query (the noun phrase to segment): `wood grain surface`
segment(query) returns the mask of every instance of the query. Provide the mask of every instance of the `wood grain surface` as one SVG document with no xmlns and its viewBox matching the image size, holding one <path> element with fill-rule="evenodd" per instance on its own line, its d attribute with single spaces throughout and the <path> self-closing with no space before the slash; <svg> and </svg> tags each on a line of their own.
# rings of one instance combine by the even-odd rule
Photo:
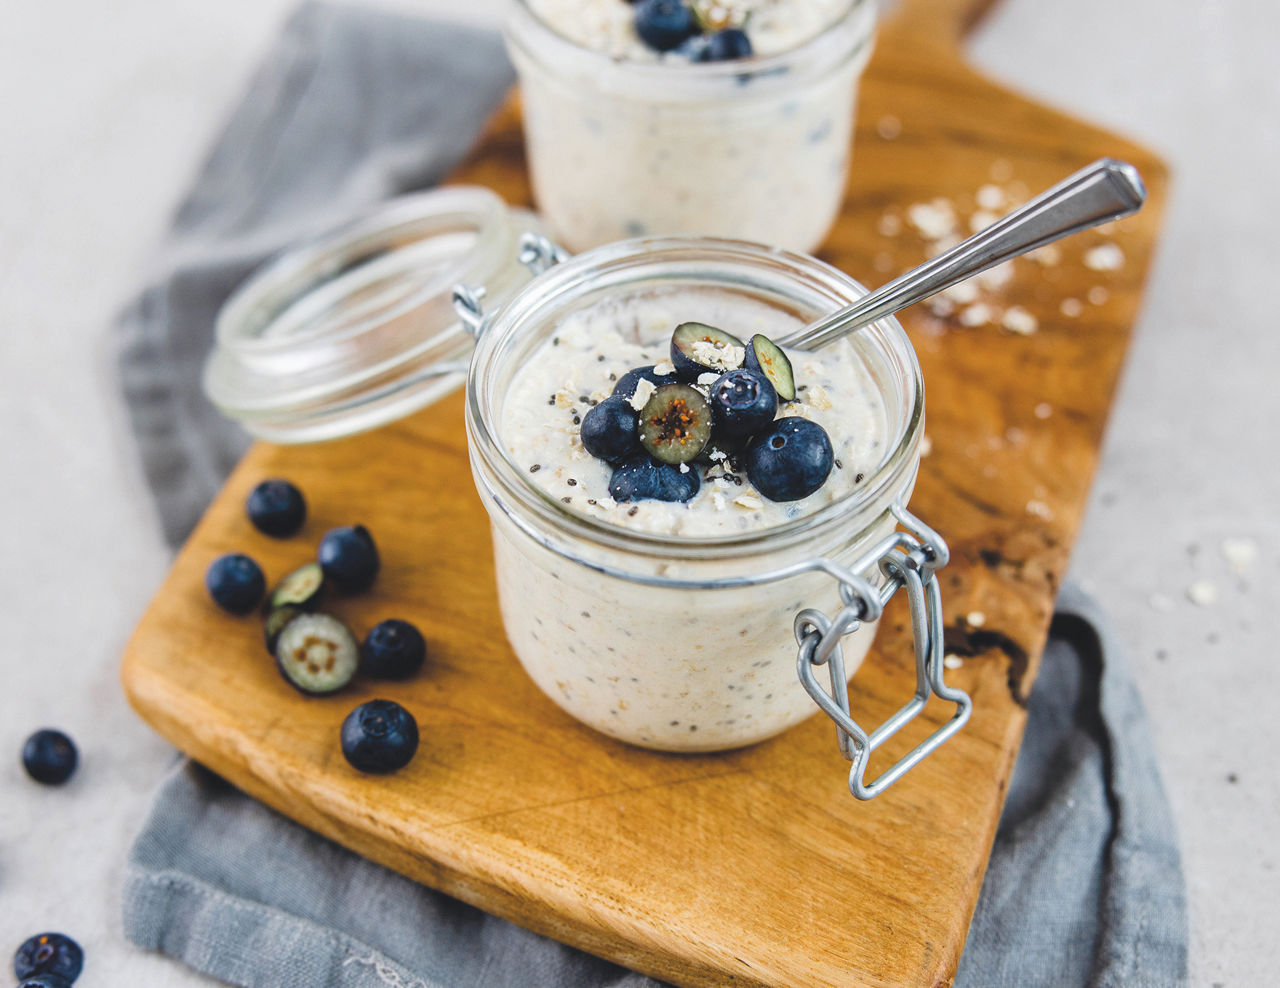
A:
<svg viewBox="0 0 1280 988">
<path fill-rule="evenodd" d="M 830 723 L 818 715 L 773 741 L 728 754 L 677 757 L 631 748 L 582 728 L 537 691 L 506 645 L 496 604 L 487 520 L 471 485 L 459 395 L 377 432 L 327 444 L 287 448 L 258 444 L 247 454 L 181 554 L 126 650 L 122 677 L 134 708 L 174 744 L 280 812 L 375 861 L 536 931 L 681 985 L 946 985 L 954 978 L 1024 725 L 1026 705 L 1057 589 L 1080 519 L 1157 231 L 1166 182 L 1159 159 L 1129 142 L 1014 95 L 964 66 L 958 41 L 985 3 L 905 0 L 885 24 L 863 88 L 853 171 L 843 216 L 820 256 L 871 284 L 925 259 L 929 244 L 900 221 L 907 205 L 947 196 L 967 215 L 978 189 L 992 180 L 1037 191 L 1098 156 L 1111 155 L 1137 163 L 1152 193 L 1141 215 L 1064 243 L 1057 264 L 1021 259 L 995 301 L 1034 314 L 1039 330 L 1026 336 L 914 309 L 902 317 L 925 367 L 931 451 L 924 461 L 911 509 L 947 536 L 954 560 L 941 574 L 950 650 L 966 659 L 947 679 L 972 693 L 975 713 L 965 730 L 876 801 L 860 804 L 850 796 Z M 303 699 L 280 679 L 262 646 L 258 620 L 226 618 L 209 604 L 201 582 L 205 566 L 222 551 L 249 551 L 274 579 L 311 557 L 324 529 L 358 521 L 375 531 L 385 564 L 375 591 L 335 607 L 360 632 L 391 615 L 414 620 L 429 639 L 430 666 L 409 684 L 358 683 L 336 698 Z M 408 769 L 390 778 L 361 777 L 341 758 L 337 728 L 350 707 L 374 696 L 395 698 L 421 722 L 423 748 Z M 852 685 L 855 716 L 876 723 L 910 696 L 913 680 L 904 600 L 893 602 L 875 648 Z M 499 112 L 479 150 L 454 178 L 489 185 L 513 203 L 529 203 L 516 102 Z M 313 515 L 298 538 L 277 542 L 254 532 L 242 513 L 245 495 L 264 476 L 289 476 L 308 493 Z M 947 718 L 941 703 L 876 754 L 871 777 Z M 1089 270 L 1083 252 L 1110 240 L 1124 252 L 1119 270 Z M 1079 316 L 1061 313 L 1068 298 L 1082 302 Z"/>
</svg>

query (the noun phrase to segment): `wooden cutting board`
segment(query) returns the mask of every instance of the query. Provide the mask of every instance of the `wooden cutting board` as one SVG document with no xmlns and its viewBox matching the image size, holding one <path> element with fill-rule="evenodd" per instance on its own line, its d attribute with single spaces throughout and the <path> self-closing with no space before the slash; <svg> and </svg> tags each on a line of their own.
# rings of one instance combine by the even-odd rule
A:
<svg viewBox="0 0 1280 988">
<path fill-rule="evenodd" d="M 925 258 L 929 245 L 904 218 L 908 205 L 948 196 L 966 218 L 984 184 L 1037 191 L 1098 156 L 1111 155 L 1137 163 L 1152 193 L 1145 211 L 1108 232 L 1084 234 L 1062 245 L 1060 258 L 1015 261 L 1012 281 L 987 296 L 993 318 L 1017 305 L 1039 324 L 1030 336 L 960 320 L 918 307 L 903 316 L 925 368 L 931 444 L 911 507 L 949 539 L 954 561 L 941 575 L 951 650 L 968 656 L 947 678 L 973 695 L 971 724 L 879 799 L 863 804 L 850 797 L 830 722 L 818 715 L 779 738 L 729 755 L 676 756 L 630 748 L 583 729 L 536 690 L 506 645 L 495 600 L 488 527 L 468 471 L 459 395 L 376 433 L 311 447 L 253 447 L 177 559 L 126 650 L 122 678 L 134 707 L 166 738 L 261 801 L 362 855 L 529 928 L 677 984 L 946 985 L 954 978 L 1024 725 L 1025 709 L 1057 588 L 1076 534 L 1155 239 L 1167 172 L 1150 151 L 1013 94 L 964 66 L 958 43 L 983 4 L 964 0 L 909 0 L 886 22 L 865 80 L 848 202 L 823 257 L 873 285 Z M 201 587 L 204 568 L 220 552 L 246 550 L 275 578 L 309 558 L 324 529 L 358 520 L 371 527 L 386 561 L 375 591 L 336 608 L 360 633 L 387 616 L 411 618 L 429 638 L 430 668 L 407 685 L 358 684 L 337 698 L 304 699 L 280 680 L 263 650 L 258 622 L 216 613 Z M 397 699 L 416 713 L 424 740 L 416 761 L 393 778 L 366 778 L 349 769 L 339 751 L 338 726 L 349 708 L 378 694 Z M 904 601 L 895 601 L 852 691 L 856 717 L 876 724 L 911 695 L 912 677 Z M 515 102 L 497 115 L 482 146 L 455 179 L 489 185 L 514 204 L 529 202 Z M 255 533 L 242 514 L 245 494 L 262 477 L 289 476 L 306 491 L 314 511 L 302 536 L 279 543 Z M 872 777 L 950 713 L 939 704 L 876 755 Z M 1121 248 L 1123 266 L 1103 272 L 1084 266 L 1085 251 L 1107 241 Z"/>
</svg>

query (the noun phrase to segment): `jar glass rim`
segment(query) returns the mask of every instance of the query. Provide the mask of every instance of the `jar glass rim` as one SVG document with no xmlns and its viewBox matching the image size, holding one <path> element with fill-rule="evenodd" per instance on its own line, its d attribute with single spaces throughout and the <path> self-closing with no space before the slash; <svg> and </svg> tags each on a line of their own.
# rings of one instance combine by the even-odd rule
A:
<svg viewBox="0 0 1280 988">
<path fill-rule="evenodd" d="M 636 93 L 647 100 L 670 99 L 700 99 L 712 94 L 740 93 L 746 95 L 760 87 L 746 87 L 745 82 L 792 85 L 797 78 L 817 77 L 861 55 L 868 54 L 874 31 L 876 0 L 848 0 L 847 6 L 819 33 L 792 48 L 777 53 L 740 60 L 702 62 L 665 60 L 644 62 L 616 58 L 608 52 L 584 46 L 557 30 L 535 12 L 529 0 L 514 0 L 505 26 L 508 43 L 527 57 L 563 70 L 566 65 L 579 64 L 604 87 L 609 78 L 625 78 L 637 84 Z M 541 46 L 541 57 L 533 46 Z"/>
<path fill-rule="evenodd" d="M 744 241 L 708 237 L 672 236 L 624 240 L 579 254 L 540 276 L 496 313 L 481 335 L 467 376 L 466 420 L 471 456 L 485 467 L 485 479 L 503 510 L 532 516 L 554 531 L 606 548 L 647 556 L 694 561 L 752 556 L 828 536 L 850 536 L 849 521 L 862 517 L 868 525 L 900 497 L 914 479 L 924 422 L 924 383 L 917 355 L 899 322 L 890 316 L 860 330 L 864 343 L 889 363 L 901 387 L 902 414 L 891 417 L 892 434 L 884 459 L 863 485 L 814 511 L 763 529 L 722 536 L 669 535 L 624 528 L 573 512 L 529 477 L 503 443 L 499 430 L 499 396 L 490 394 L 504 345 L 526 326 L 545 326 L 562 306 L 602 277 L 624 280 L 628 272 L 710 260 L 743 268 L 744 277 L 751 267 L 794 275 L 836 307 L 869 291 L 845 273 L 811 256 Z"/>
</svg>

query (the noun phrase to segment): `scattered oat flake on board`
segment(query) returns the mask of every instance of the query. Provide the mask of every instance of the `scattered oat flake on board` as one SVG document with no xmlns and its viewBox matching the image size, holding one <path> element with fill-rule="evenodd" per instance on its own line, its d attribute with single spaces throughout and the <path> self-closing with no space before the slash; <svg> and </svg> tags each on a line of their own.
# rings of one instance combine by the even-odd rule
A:
<svg viewBox="0 0 1280 988">
<path fill-rule="evenodd" d="M 1186 589 L 1187 598 L 1200 607 L 1210 607 L 1218 601 L 1218 590 L 1215 584 L 1208 581 L 1202 580 L 1193 583 Z"/>
<path fill-rule="evenodd" d="M 966 622 L 972 627 L 978 628 L 984 626 L 986 622 L 986 616 L 984 612 L 975 610 L 970 612 L 966 616 Z"/>
<path fill-rule="evenodd" d="M 975 327 L 988 324 L 992 321 L 994 313 L 990 306 L 983 303 L 975 303 L 964 308 L 959 315 L 960 324 L 967 327 Z"/>
<path fill-rule="evenodd" d="M 942 296 L 957 304 L 966 305 L 977 301 L 979 293 L 977 285 L 969 280 L 965 280 L 949 287 L 942 292 Z"/>
<path fill-rule="evenodd" d="M 988 183 L 980 187 L 975 196 L 976 203 L 984 210 L 997 210 L 1003 207 L 1006 201 L 1003 190 L 997 185 Z"/>
<path fill-rule="evenodd" d="M 976 275 L 977 280 L 982 287 L 990 291 L 996 291 L 1008 284 L 1014 276 L 1014 267 L 1012 261 L 1005 261 Z"/>
<path fill-rule="evenodd" d="M 991 226 L 1000 218 L 998 214 L 989 210 L 978 210 L 971 215 L 968 222 L 970 231 L 975 234 L 983 231 Z"/>
<path fill-rule="evenodd" d="M 1061 260 L 1062 255 L 1061 250 L 1056 244 L 1048 244 L 1029 252 L 1024 256 L 1046 267 L 1056 266 Z"/>
<path fill-rule="evenodd" d="M 921 458 L 926 457 L 933 451 L 933 443 L 931 439 L 928 435 L 923 435 L 919 446 Z"/>
<path fill-rule="evenodd" d="M 1007 330 L 1022 335 L 1029 335 L 1035 333 L 1038 328 L 1038 322 L 1035 316 L 1027 310 L 1019 306 L 1013 306 L 1005 311 L 1000 324 Z"/>
<path fill-rule="evenodd" d="M 1034 414 L 1037 419 L 1045 420 L 1051 417 L 1053 410 L 1052 406 L 1046 402 L 1041 402 L 1034 407 Z"/>
<path fill-rule="evenodd" d="M 963 668 L 964 663 L 963 659 L 954 654 L 948 654 L 944 656 L 943 663 L 945 668 L 952 670 Z"/>
<path fill-rule="evenodd" d="M 1026 504 L 1025 509 L 1028 514 L 1046 520 L 1052 520 L 1054 516 L 1053 510 L 1044 502 L 1037 499 L 1031 499 Z"/>
<path fill-rule="evenodd" d="M 1256 542 L 1247 538 L 1226 538 L 1221 542 L 1220 549 L 1229 566 L 1234 573 L 1243 574 L 1248 571 L 1256 560 L 1258 555 L 1258 547 Z"/>
<path fill-rule="evenodd" d="M 1087 295 L 1088 301 L 1094 305 L 1102 305 L 1109 299 L 1109 293 L 1107 289 L 1101 286 L 1093 286 L 1089 291 Z"/>
<path fill-rule="evenodd" d="M 914 203 L 908 208 L 907 215 L 908 222 L 927 240 L 938 240 L 956 231 L 957 219 L 954 208 L 948 200 L 939 198 L 927 203 Z"/>
<path fill-rule="evenodd" d="M 900 136 L 902 129 L 902 123 L 898 117 L 891 115 L 884 115 L 878 121 L 876 125 L 877 134 L 882 138 L 886 140 L 893 140 Z"/>
<path fill-rule="evenodd" d="M 893 213 L 883 213 L 879 219 L 877 226 L 878 231 L 881 235 L 890 237 L 900 235 L 902 228 L 902 221 L 900 217 Z"/>
<path fill-rule="evenodd" d="M 1083 257 L 1083 262 L 1087 268 L 1097 271 L 1111 271 L 1118 270 L 1123 266 L 1125 259 L 1123 251 L 1116 245 L 1111 242 L 1093 247 L 1086 251 Z"/>
<path fill-rule="evenodd" d="M 1083 304 L 1079 299 L 1072 297 L 1068 297 L 1063 299 L 1059 307 L 1061 314 L 1070 318 L 1078 317 L 1083 311 Z"/>
</svg>

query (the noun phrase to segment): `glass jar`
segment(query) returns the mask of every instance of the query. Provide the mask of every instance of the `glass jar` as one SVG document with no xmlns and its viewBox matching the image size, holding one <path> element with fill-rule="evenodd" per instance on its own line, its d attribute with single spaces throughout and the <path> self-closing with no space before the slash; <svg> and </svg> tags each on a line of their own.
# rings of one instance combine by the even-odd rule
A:
<svg viewBox="0 0 1280 988">
<path fill-rule="evenodd" d="M 507 45 L 520 77 L 528 160 L 538 207 L 558 240 L 574 251 L 640 235 L 686 233 L 735 237 L 803 251 L 815 250 L 826 236 L 842 204 L 851 151 L 857 84 L 872 47 L 875 0 L 852 0 L 843 14 L 819 35 L 787 52 L 738 62 L 628 61 L 573 43 L 539 18 L 526 0 L 516 0 L 507 24 Z"/>
<path fill-rule="evenodd" d="M 468 380 L 466 420 L 473 475 L 492 523 L 498 593 L 507 636 L 526 671 L 549 697 L 571 715 L 602 733 L 638 745 L 673 751 L 711 751 L 742 746 L 773 736 L 815 712 L 812 699 L 796 683 L 797 635 L 815 649 L 819 636 L 843 644 L 839 695 L 872 643 L 881 599 L 894 572 L 880 565 L 910 496 L 918 468 L 924 409 L 923 386 L 915 353 L 897 320 L 887 318 L 859 332 L 852 341 L 884 400 L 890 432 L 879 468 L 848 495 L 773 528 L 732 536 L 693 538 L 627 530 L 572 512 L 521 469 L 500 434 L 513 377 L 567 315 L 603 298 L 689 286 L 737 293 L 810 321 L 866 293 L 856 281 L 813 258 L 741 242 L 703 238 L 646 238 L 598 248 L 552 268 L 482 324 Z M 821 616 L 829 610 L 845 612 L 836 631 Z M 847 611 L 857 595 L 878 602 Z"/>
</svg>

